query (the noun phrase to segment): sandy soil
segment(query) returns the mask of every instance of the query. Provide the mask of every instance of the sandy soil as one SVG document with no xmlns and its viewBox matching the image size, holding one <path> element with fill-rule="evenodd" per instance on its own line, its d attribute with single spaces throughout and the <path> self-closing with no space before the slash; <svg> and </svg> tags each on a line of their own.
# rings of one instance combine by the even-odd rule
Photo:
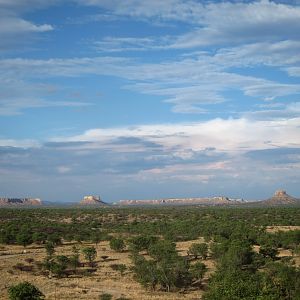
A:
<svg viewBox="0 0 300 300">
<path fill-rule="evenodd" d="M 62 278 L 63 279 L 49 278 L 44 275 L 40 275 L 37 270 L 33 272 L 18 271 L 12 267 L 18 263 L 22 263 L 25 265 L 30 265 L 25 259 L 32 258 L 36 261 L 42 261 L 46 255 L 43 247 L 37 246 L 30 246 L 26 248 L 26 253 L 23 253 L 24 248 L 20 246 L 4 246 L 0 247 L 0 299 L 8 299 L 7 292 L 7 288 L 11 285 L 27 280 L 37 286 L 46 296 L 46 300 L 89 299 L 99 299 L 99 295 L 106 293 L 112 294 L 114 300 L 122 296 L 131 299 L 142 300 L 155 299 L 159 300 L 188 299 L 201 299 L 202 290 L 196 289 L 192 291 L 184 292 L 168 293 L 156 291 L 154 292 L 145 290 L 133 279 L 133 275 L 130 270 L 126 270 L 123 276 L 117 271 L 112 270 L 110 264 L 126 264 L 128 268 L 131 264 L 128 252 L 118 253 L 111 250 L 107 241 L 97 244 L 97 262 L 98 266 L 97 271 L 90 276 Z M 193 242 L 202 242 L 202 239 L 193 241 L 181 242 L 176 245 L 181 255 L 186 255 L 186 251 Z M 66 244 L 56 248 L 56 255 L 71 255 L 72 244 Z M 207 265 L 209 271 L 203 281 L 207 282 L 208 276 L 214 269 L 214 263 L 209 258 L 203 262 Z M 106 254 L 109 258 L 104 261 L 100 257 Z M 84 244 L 78 246 L 81 248 L 93 244 Z M 85 261 L 82 256 L 80 261 Z"/>
<path fill-rule="evenodd" d="M 267 232 L 272 233 L 278 232 L 281 231 L 285 231 L 283 232 L 294 230 L 300 230 L 300 226 L 267 226 L 266 229 Z"/>
</svg>

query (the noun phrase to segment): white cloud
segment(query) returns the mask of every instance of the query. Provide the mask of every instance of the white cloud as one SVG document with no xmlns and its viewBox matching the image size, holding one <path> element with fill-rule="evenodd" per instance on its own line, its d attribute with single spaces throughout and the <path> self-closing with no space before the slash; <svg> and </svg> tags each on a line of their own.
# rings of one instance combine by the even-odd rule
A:
<svg viewBox="0 0 300 300">
<path fill-rule="evenodd" d="M 169 149 L 190 149 L 194 151 L 199 151 L 210 147 L 222 151 L 236 153 L 242 153 L 250 150 L 265 149 L 272 147 L 300 147 L 298 140 L 299 134 L 300 118 L 281 120 L 257 121 L 242 118 L 240 119 L 216 119 L 205 122 L 174 124 L 141 125 L 129 127 L 98 129 L 92 129 L 85 132 L 84 134 L 70 137 L 54 138 L 53 141 L 60 142 L 82 142 L 107 143 L 121 137 L 129 137 L 140 138 L 146 141 L 150 141 Z"/>
<path fill-rule="evenodd" d="M 53 28 L 50 24 L 37 25 L 25 20 L 19 18 L 13 17 L 9 17 L 11 18 L 1 18 L 0 21 L 0 37 L 1 37 L 14 34 L 17 35 L 21 35 L 25 33 L 45 32 L 53 30 Z"/>
<path fill-rule="evenodd" d="M 240 2 L 220 2 L 216 3 L 208 2 L 169 0 L 161 1 L 157 0 L 153 1 L 139 1 L 134 0 L 116 1 L 91 0 L 87 1 L 78 1 L 83 5 L 88 5 L 97 6 L 109 10 L 115 15 L 128 16 L 133 18 L 149 20 L 150 19 L 166 21 L 181 21 L 186 23 L 190 23 L 195 27 L 192 31 L 177 38 L 167 47 L 180 48 L 202 47 L 209 45 L 231 44 L 255 42 L 260 41 L 290 39 L 294 38 L 299 39 L 300 26 L 299 22 L 300 14 L 300 7 L 268 1 L 256 1 L 248 3 Z"/>
</svg>

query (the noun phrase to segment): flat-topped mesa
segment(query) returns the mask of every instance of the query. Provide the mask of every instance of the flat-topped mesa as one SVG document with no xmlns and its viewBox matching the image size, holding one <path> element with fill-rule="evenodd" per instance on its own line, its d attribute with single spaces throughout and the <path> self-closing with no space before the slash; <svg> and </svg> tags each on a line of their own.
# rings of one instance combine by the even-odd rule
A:
<svg viewBox="0 0 300 300">
<path fill-rule="evenodd" d="M 220 196 L 219 197 L 189 198 L 167 198 L 163 199 L 141 200 L 120 200 L 118 204 L 121 205 L 224 205 L 237 204 L 241 202 L 239 199 L 229 199 L 228 197 Z"/>
<path fill-rule="evenodd" d="M 99 205 L 97 206 L 101 205 L 102 206 L 107 205 L 106 203 L 101 200 L 100 196 L 90 195 L 86 196 L 84 196 L 84 197 L 80 202 L 79 204 L 82 205 Z"/>
<path fill-rule="evenodd" d="M 31 206 L 42 205 L 42 202 L 40 198 L 9 198 L 3 197 L 1 198 L 0 199 L 0 206 L 9 206 L 16 205 L 14 206 L 23 205 L 27 205 Z"/>
</svg>

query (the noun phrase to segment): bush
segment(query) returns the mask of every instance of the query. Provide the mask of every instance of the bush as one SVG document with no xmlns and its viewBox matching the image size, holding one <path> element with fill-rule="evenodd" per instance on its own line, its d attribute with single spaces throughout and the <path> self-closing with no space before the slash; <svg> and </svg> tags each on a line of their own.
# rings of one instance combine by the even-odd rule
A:
<svg viewBox="0 0 300 300">
<path fill-rule="evenodd" d="M 113 270 L 118 271 L 121 273 L 122 276 L 127 268 L 125 264 L 113 264 L 109 266 L 113 269 Z"/>
<path fill-rule="evenodd" d="M 101 300 L 111 300 L 112 299 L 112 295 L 107 293 L 103 293 L 105 294 L 101 294 L 99 298 Z"/>
<path fill-rule="evenodd" d="M 199 255 L 202 259 L 206 259 L 207 257 L 208 251 L 208 247 L 206 243 L 193 243 L 190 247 L 188 251 L 188 253 L 192 255 L 197 259 Z"/>
<path fill-rule="evenodd" d="M 30 283 L 28 282 L 23 282 L 11 287 L 8 289 L 9 299 L 12 300 L 37 300 L 44 299 L 45 296 L 43 294 L 40 290 Z"/>
<path fill-rule="evenodd" d="M 123 240 L 124 239 L 116 238 L 112 238 L 110 241 L 110 247 L 111 249 L 116 251 L 121 252 L 125 249 L 125 244 Z"/>
</svg>

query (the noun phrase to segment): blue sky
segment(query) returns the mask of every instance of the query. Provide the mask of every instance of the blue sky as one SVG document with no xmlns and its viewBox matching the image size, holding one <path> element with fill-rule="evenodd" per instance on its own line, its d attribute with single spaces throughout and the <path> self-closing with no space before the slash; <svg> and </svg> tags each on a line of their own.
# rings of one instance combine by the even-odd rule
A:
<svg viewBox="0 0 300 300">
<path fill-rule="evenodd" d="M 124 199 L 144 199 L 166 197 L 212 196 L 221 195 L 251 199 L 267 199 L 277 188 L 284 188 L 291 194 L 300 197 L 299 181 L 300 175 L 300 1 L 186 1 L 176 0 L 152 1 L 130 0 L 119 1 L 93 0 L 0 0 L 0 196 L 16 197 L 31 196 L 50 201 L 79 201 L 85 194 L 98 194 L 108 202 Z"/>
</svg>

